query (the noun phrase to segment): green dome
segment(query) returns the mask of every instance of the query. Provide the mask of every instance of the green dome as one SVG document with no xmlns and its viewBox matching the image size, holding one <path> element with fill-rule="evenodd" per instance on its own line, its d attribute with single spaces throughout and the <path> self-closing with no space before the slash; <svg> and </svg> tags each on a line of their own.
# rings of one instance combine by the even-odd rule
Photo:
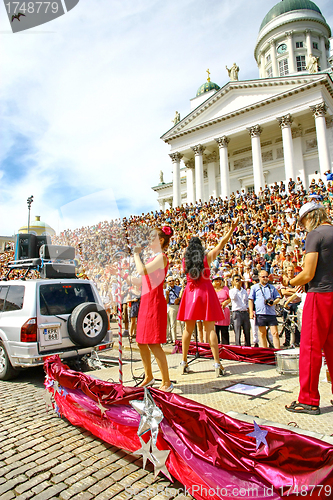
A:
<svg viewBox="0 0 333 500">
<path fill-rule="evenodd" d="M 204 93 L 208 92 L 214 89 L 219 90 L 220 88 L 218 85 L 213 82 L 209 81 L 208 83 L 208 81 L 201 85 L 197 91 L 196 96 L 197 97 Z"/>
<path fill-rule="evenodd" d="M 322 15 L 320 10 L 317 5 L 313 2 L 309 0 L 283 0 L 274 6 L 267 14 L 263 20 L 260 27 L 259 31 L 267 24 L 272 20 L 277 17 L 288 12 L 296 10 L 311 10 L 316 12 Z"/>
</svg>

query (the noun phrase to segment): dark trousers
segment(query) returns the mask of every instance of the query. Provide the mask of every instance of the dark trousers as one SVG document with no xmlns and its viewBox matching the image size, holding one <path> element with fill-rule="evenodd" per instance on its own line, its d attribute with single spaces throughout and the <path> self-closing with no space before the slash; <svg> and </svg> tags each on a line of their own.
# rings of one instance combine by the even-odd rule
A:
<svg viewBox="0 0 333 500">
<path fill-rule="evenodd" d="M 229 326 L 215 325 L 215 330 L 217 335 L 219 345 L 220 344 L 230 345 L 229 336 Z"/>
<path fill-rule="evenodd" d="M 290 320 L 287 320 L 287 324 L 285 330 L 285 340 L 286 344 L 290 344 L 291 335 L 289 327 L 290 325 Z M 297 314 L 297 309 L 299 305 L 299 303 L 295 304 L 290 304 L 289 306 L 289 310 L 291 314 Z M 295 342 L 296 344 L 300 344 L 300 332 L 297 326 L 296 325 L 295 332 Z M 283 314 L 283 319 L 286 320 L 288 315 L 286 311 L 284 309 Z"/>
<path fill-rule="evenodd" d="M 245 339 L 245 345 L 251 347 L 250 332 L 250 322 L 249 315 L 248 311 L 235 311 L 232 313 L 235 335 L 235 339 L 236 345 L 241 345 L 241 328 L 243 328 L 244 335 Z"/>
</svg>

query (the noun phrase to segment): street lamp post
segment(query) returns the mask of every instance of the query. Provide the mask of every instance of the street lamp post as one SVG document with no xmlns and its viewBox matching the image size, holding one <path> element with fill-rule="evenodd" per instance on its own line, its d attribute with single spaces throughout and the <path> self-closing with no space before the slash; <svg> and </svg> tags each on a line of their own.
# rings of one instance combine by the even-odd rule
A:
<svg viewBox="0 0 333 500">
<path fill-rule="evenodd" d="M 30 227 L 30 215 L 31 205 L 33 201 L 33 196 L 31 196 L 27 198 L 28 210 L 28 233 L 29 235 Z"/>
</svg>

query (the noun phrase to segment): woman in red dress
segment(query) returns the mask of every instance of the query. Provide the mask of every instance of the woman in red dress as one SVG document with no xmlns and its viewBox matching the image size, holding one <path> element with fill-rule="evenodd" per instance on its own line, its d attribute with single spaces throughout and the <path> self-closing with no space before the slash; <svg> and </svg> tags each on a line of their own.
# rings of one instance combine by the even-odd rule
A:
<svg viewBox="0 0 333 500">
<path fill-rule="evenodd" d="M 140 387 L 152 386 L 155 381 L 152 374 L 151 357 L 152 352 L 158 364 L 162 377 L 162 383 L 159 389 L 169 393 L 173 390 L 173 386 L 170 380 L 166 356 L 160 344 L 166 343 L 167 327 L 167 306 L 163 291 L 163 285 L 169 264 L 167 257 L 163 252 L 168 246 L 173 233 L 169 226 L 165 226 L 160 229 L 158 228 L 152 231 L 150 239 L 150 248 L 156 255 L 144 264 L 140 257 L 141 246 L 134 249 L 134 258 L 136 267 L 138 272 L 142 277 L 142 294 L 138 317 L 137 326 L 136 341 L 138 344 L 145 372 L 145 377 Z"/>
<path fill-rule="evenodd" d="M 187 276 L 187 284 L 182 297 L 177 317 L 177 320 L 185 322 L 185 327 L 182 339 L 182 345 L 183 359 L 181 366 L 183 374 L 189 372 L 187 361 L 187 357 L 191 336 L 195 326 L 196 321 L 203 320 L 215 362 L 214 367 L 217 376 L 224 375 L 224 370 L 219 358 L 219 351 L 217 337 L 215 331 L 215 322 L 223 320 L 224 316 L 216 293 L 210 281 L 210 264 L 214 260 L 231 237 L 233 232 L 237 225 L 238 218 L 231 225 L 228 231 L 220 241 L 217 246 L 206 255 L 202 246 L 201 241 L 198 237 L 191 238 L 184 257 L 184 269 Z"/>
</svg>

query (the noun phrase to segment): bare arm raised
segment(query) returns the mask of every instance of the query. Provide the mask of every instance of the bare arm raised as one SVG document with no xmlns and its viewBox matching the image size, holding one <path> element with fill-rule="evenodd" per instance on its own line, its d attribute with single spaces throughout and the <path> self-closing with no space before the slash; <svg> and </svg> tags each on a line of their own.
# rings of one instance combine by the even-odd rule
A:
<svg viewBox="0 0 333 500">
<path fill-rule="evenodd" d="M 239 222 L 239 218 L 235 218 L 237 219 L 233 220 L 229 228 L 220 241 L 213 250 L 210 251 L 207 255 L 207 260 L 209 267 L 211 263 L 217 256 L 221 251 L 226 244 L 230 239 L 233 233 Z"/>
</svg>

